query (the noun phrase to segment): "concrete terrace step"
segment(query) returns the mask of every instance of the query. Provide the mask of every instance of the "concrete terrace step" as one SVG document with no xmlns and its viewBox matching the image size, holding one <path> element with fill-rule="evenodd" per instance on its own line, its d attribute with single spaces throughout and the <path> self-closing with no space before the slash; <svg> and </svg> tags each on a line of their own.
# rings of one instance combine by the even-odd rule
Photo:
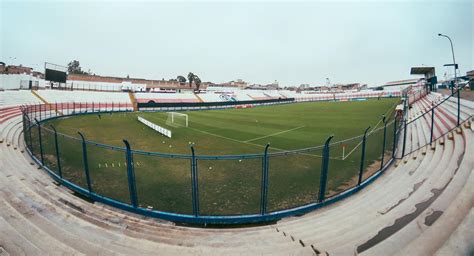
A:
<svg viewBox="0 0 474 256">
<path fill-rule="evenodd" d="M 296 244 L 296 247 L 292 241 L 288 241 L 288 242 L 291 246 L 285 245 L 287 246 L 279 246 L 283 244 L 282 242 L 287 241 L 287 239 L 285 240 L 282 235 L 281 237 L 283 239 L 279 239 L 279 241 L 274 241 L 272 242 L 277 242 L 279 243 L 272 244 L 267 246 L 268 250 L 271 251 L 277 249 L 281 249 L 279 250 L 286 251 L 283 249 L 287 248 L 286 249 L 290 248 L 290 252 L 292 250 L 299 250 L 300 245 Z M 180 241 L 180 237 L 178 234 L 175 238 L 174 236 L 175 241 Z M 251 243 L 243 243 L 245 244 L 240 244 L 240 246 L 247 245 L 251 245 Z M 193 234 L 193 232 L 192 231 L 188 229 L 187 232 L 189 234 Z M 235 231 L 232 238 L 234 241 L 235 239 Z M 308 253 L 308 249 L 303 249 L 303 251 L 307 251 Z M 313 252 L 311 248 L 310 250 L 311 254 Z M 47 204 L 47 201 L 42 203 Z M 33 194 L 29 196 L 34 196 Z M 168 235 L 169 237 L 169 233 L 168 231 Z M 270 241 L 273 239 L 269 239 Z M 266 248 L 264 247 L 262 246 L 262 248 Z M 272 232 L 276 233 L 275 231 Z M 258 248 L 255 249 L 258 250 Z M 27 188 L 22 188 L 25 189 Z M 232 247 L 227 247 L 230 248 Z"/>
<path fill-rule="evenodd" d="M 64 195 L 70 195 L 66 198 L 61 198 L 58 200 L 71 200 L 71 202 L 80 207 L 82 211 L 89 210 L 87 209 L 93 208 L 97 209 L 97 205 L 88 203 L 81 199 L 71 195 L 70 194 L 68 189 L 61 187 L 55 187 L 54 185 L 46 187 L 47 188 L 43 187 L 45 183 L 44 181 L 42 182 L 35 179 L 31 179 L 30 183 L 38 185 L 40 190 L 36 191 L 36 193 L 43 194 L 46 196 L 54 196 L 59 192 L 55 190 L 63 190 L 63 192 L 68 192 Z M 133 218 L 128 214 L 119 214 L 118 211 L 109 211 L 108 209 L 107 213 L 111 216 L 104 214 L 100 217 L 106 217 L 112 219 L 117 219 L 132 220 Z M 48 188 L 52 188 L 52 193 L 48 195 L 46 192 Z M 147 228 L 149 229 L 153 227 L 150 222 L 146 224 Z M 106 208 L 106 206 L 102 206 L 101 207 L 99 203 L 99 208 L 100 206 L 103 212 Z M 157 227 L 159 228 L 165 226 L 170 226 L 170 223 L 163 225 Z M 21 179 L 28 179 L 30 175 L 28 175 Z M 132 222 L 145 221 L 139 219 Z M 178 230 L 180 227 L 172 227 Z M 92 211 L 90 216 L 94 216 Z M 196 229 L 198 233 L 200 229 Z M 48 185 L 49 183 L 47 180 L 46 182 Z M 264 229 L 263 227 L 259 229 Z"/>
<path fill-rule="evenodd" d="M 1 216 L 0 217 L 0 238 L 2 250 L 6 252 L 11 255 L 39 255 L 45 253 L 41 250 L 19 231 L 13 227 L 10 223 Z M 3 200 L 0 200 L 0 203 L 3 204 Z"/>
<path fill-rule="evenodd" d="M 474 243 L 472 242 L 474 239 L 474 207 L 471 206 L 471 208 L 469 212 L 463 221 L 459 225 L 456 230 L 452 233 L 448 240 L 439 249 L 433 254 L 437 256 L 450 255 L 471 255 L 474 250 Z"/>
<path fill-rule="evenodd" d="M 341 216 L 341 214 L 333 213 L 335 219 L 333 223 L 328 223 L 328 221 L 324 220 L 317 224 L 318 228 L 318 232 L 316 234 L 308 230 L 306 231 L 301 231 L 301 237 L 311 237 L 309 241 L 310 242 L 318 243 L 321 247 L 326 249 L 332 254 L 336 250 L 342 251 L 341 244 L 352 244 L 352 249 L 351 246 L 345 248 L 346 252 L 352 252 L 355 248 L 354 244 L 360 243 L 364 242 L 364 236 L 368 239 L 373 236 L 370 231 L 372 230 L 376 231 L 377 227 L 382 227 L 390 224 L 394 216 L 404 212 L 403 208 L 404 204 L 395 205 L 396 207 L 387 212 L 387 208 L 377 208 L 377 202 L 381 201 L 385 201 L 388 199 L 374 200 L 368 200 L 365 198 L 360 200 L 360 204 L 349 211 L 340 210 L 337 212 L 344 212 L 346 216 Z M 411 197 L 399 199 L 394 202 L 401 202 L 403 203 Z M 364 201 L 370 201 L 370 203 L 366 205 Z M 357 241 L 349 242 L 354 239 Z"/>
<path fill-rule="evenodd" d="M 323 234 L 324 237 L 328 238 L 328 233 L 324 230 L 321 230 L 319 227 L 323 224 L 319 225 L 318 225 L 314 223 L 311 225 L 310 225 L 307 223 L 306 223 L 307 224 L 306 226 L 312 226 L 312 227 L 316 226 L 318 227 L 317 231 L 321 233 L 319 234 Z M 336 225 L 340 225 L 340 221 L 342 221 L 344 220 L 341 220 L 340 215 L 339 217 L 335 217 L 339 220 Z M 339 209 L 339 212 L 344 212 L 344 210 L 343 209 Z M 326 223 L 328 222 L 325 220 L 320 221 Z M 344 203 L 344 205 L 347 205 L 347 203 Z M 361 223 L 364 223 L 364 221 L 361 221 Z M 328 224 L 328 226 L 331 226 L 331 224 Z M 295 226 L 299 226 L 297 225 L 292 225 Z M 363 208 L 365 207 L 361 207 L 359 208 Z M 350 225 L 349 228 L 351 228 Z M 358 222 L 360 221 L 359 219 Z M 300 224 L 302 223 L 297 223 Z M 379 185 L 378 183 L 377 185 Z M 381 187 L 380 185 L 379 187 Z M 388 188 L 387 190 L 389 190 Z M 369 191 L 368 189 L 367 191 Z M 328 240 L 330 239 L 326 239 Z"/>
<path fill-rule="evenodd" d="M 410 207 L 405 208 L 405 213 L 394 218 L 396 219 L 395 224 L 385 227 L 376 234 L 382 237 L 384 232 L 388 232 L 392 229 L 399 229 L 395 233 L 370 248 L 363 254 L 370 255 L 380 255 L 380 253 L 394 254 L 418 236 L 422 231 L 421 225 L 427 216 L 433 214 L 432 210 L 437 204 L 442 208 L 447 207 L 448 203 L 442 201 L 442 197 L 445 195 L 447 187 L 452 179 L 456 177 L 456 171 L 458 163 L 458 157 L 463 155 L 461 150 L 461 155 L 453 154 L 445 163 L 441 162 L 433 171 L 432 176 L 436 176 L 429 179 L 409 198 L 402 203 Z M 455 150 L 461 147 L 457 146 Z M 393 244 L 396 240 L 396 245 Z M 400 229 L 400 225 L 403 225 Z"/>
<path fill-rule="evenodd" d="M 460 222 L 466 221 L 469 217 L 469 213 L 474 206 L 474 163 L 473 159 L 463 158 L 456 175 L 437 201 L 430 208 L 430 215 L 424 216 L 424 222 L 418 224 L 421 227 L 428 225 L 427 229 L 416 239 L 411 242 L 407 247 L 402 250 L 401 254 L 409 255 L 415 255 L 426 254 L 433 255 L 443 244 L 461 226 L 469 226 L 468 222 L 464 225 Z M 474 144 L 466 145 L 466 154 L 473 154 L 474 150 Z M 465 136 L 472 140 L 473 133 L 469 130 L 464 130 Z M 466 239 L 474 238 L 474 233 L 466 232 Z M 437 203 L 443 203 L 439 207 Z M 448 206 L 443 208 L 442 205 Z M 463 241 L 460 238 L 459 242 Z"/>
</svg>

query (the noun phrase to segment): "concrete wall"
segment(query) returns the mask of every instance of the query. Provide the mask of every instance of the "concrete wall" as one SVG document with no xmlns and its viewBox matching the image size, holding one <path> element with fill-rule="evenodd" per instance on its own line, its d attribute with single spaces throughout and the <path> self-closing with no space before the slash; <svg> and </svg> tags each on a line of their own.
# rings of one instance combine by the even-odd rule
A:
<svg viewBox="0 0 474 256">
<path fill-rule="evenodd" d="M 0 74 L 0 90 L 11 90 L 24 89 L 28 89 L 30 79 L 32 81 L 34 86 L 45 87 L 45 80 L 26 74 Z"/>
</svg>

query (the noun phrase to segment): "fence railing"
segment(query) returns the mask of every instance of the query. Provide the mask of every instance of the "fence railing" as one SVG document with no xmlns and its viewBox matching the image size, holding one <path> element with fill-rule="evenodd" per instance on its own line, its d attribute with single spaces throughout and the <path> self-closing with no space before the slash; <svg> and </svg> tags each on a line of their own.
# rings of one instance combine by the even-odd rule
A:
<svg viewBox="0 0 474 256">
<path fill-rule="evenodd" d="M 131 111 L 130 103 L 97 107 L 87 104 L 23 105 L 23 133 L 25 144 L 30 155 L 39 164 L 56 180 L 65 186 L 91 199 L 136 213 L 178 222 L 209 224 L 229 224 L 273 221 L 287 216 L 303 214 L 346 197 L 358 191 L 380 176 L 396 157 L 406 155 L 412 149 L 405 149 L 403 153 L 399 153 L 401 144 L 405 145 L 408 130 L 414 121 L 399 120 L 390 116 L 384 117 L 377 127 L 368 127 L 361 136 L 331 143 L 333 136 L 329 136 L 323 145 L 303 149 L 283 151 L 273 150 L 269 144 L 259 154 L 223 155 L 219 156 L 199 154 L 199 145 L 190 145 L 189 154 L 172 154 L 135 150 L 126 139 L 123 147 L 106 145 L 87 140 L 87 135 L 78 132 L 77 137 L 60 133 L 46 121 L 67 116 Z M 434 113 L 427 111 L 423 116 Z"/>
<path fill-rule="evenodd" d="M 407 109 L 409 106 L 411 115 L 405 117 L 401 129 L 402 137 L 399 141 L 401 148 L 396 158 L 402 158 L 428 145 L 432 145 L 436 141 L 455 129 L 463 122 L 472 116 L 471 110 L 467 109 L 463 109 L 460 103 L 460 97 L 461 89 L 457 89 L 446 97 L 438 97 L 433 94 L 429 95 L 430 99 L 426 98 L 427 93 L 423 92 L 417 92 L 407 97 Z M 429 131 L 428 133 L 416 132 L 417 131 Z M 417 143 L 407 143 L 414 140 Z"/>
</svg>

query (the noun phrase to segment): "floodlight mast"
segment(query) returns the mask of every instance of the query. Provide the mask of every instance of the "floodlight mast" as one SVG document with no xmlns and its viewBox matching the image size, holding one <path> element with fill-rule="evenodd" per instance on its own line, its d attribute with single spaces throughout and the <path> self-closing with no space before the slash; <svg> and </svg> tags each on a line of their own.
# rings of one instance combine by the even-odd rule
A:
<svg viewBox="0 0 474 256">
<path fill-rule="evenodd" d="M 451 47 L 453 61 L 454 71 L 454 87 L 455 85 L 457 89 L 457 75 L 456 71 L 457 67 L 456 63 L 455 58 L 454 52 L 453 45 L 451 38 L 449 36 L 439 33 L 438 36 L 445 37 L 449 40 Z"/>
</svg>

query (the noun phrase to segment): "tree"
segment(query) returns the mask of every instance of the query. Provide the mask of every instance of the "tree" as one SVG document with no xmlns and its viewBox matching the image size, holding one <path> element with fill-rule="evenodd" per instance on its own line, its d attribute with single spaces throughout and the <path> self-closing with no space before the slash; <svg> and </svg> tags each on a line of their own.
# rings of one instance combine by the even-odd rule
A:
<svg viewBox="0 0 474 256">
<path fill-rule="evenodd" d="M 186 79 L 184 76 L 179 75 L 178 77 L 177 75 L 177 81 L 181 84 L 185 84 L 187 80 Z"/>
<path fill-rule="evenodd" d="M 189 87 L 192 87 L 192 82 L 194 81 L 195 75 L 191 72 L 189 72 L 188 77 Z"/>
<path fill-rule="evenodd" d="M 81 65 L 80 67 L 80 62 L 76 60 L 72 60 L 74 61 L 69 62 L 67 66 L 69 74 L 92 74 L 91 70 L 90 69 L 87 71 L 88 72 L 82 71 Z"/>
<path fill-rule="evenodd" d="M 196 86 L 196 89 L 198 92 L 201 84 L 201 79 L 197 76 L 195 75 L 194 77 L 194 81 Z"/>
<path fill-rule="evenodd" d="M 74 61 L 69 62 L 67 66 L 68 68 L 68 72 L 71 74 L 81 74 L 85 73 L 81 70 L 80 63 L 80 62 L 76 60 L 72 60 Z"/>
</svg>

